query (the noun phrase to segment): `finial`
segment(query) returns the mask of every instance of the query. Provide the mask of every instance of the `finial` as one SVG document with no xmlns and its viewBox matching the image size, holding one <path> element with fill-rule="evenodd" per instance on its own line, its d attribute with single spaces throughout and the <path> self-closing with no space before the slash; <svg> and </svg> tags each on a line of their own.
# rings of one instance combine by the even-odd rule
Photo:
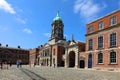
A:
<svg viewBox="0 0 120 80">
<path fill-rule="evenodd" d="M 57 11 L 57 14 L 55 18 L 54 17 L 54 21 L 60 21 L 61 19 L 60 14 L 59 16 L 59 11 Z"/>
<path fill-rule="evenodd" d="M 57 16 L 59 17 L 59 9 L 57 12 Z"/>
<path fill-rule="evenodd" d="M 66 40 L 66 36 L 64 36 L 65 41 Z"/>
<path fill-rule="evenodd" d="M 74 41 L 74 35 L 72 33 L 72 41 Z"/>
</svg>

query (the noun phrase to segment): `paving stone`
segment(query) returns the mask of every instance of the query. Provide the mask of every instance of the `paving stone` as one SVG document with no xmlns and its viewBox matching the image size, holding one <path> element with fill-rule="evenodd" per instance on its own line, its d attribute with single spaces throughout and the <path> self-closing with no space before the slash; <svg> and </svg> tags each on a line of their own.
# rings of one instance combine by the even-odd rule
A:
<svg viewBox="0 0 120 80">
<path fill-rule="evenodd" d="M 65 68 L 59 67 L 61 68 L 45 67 L 38 67 L 40 66 L 34 67 L 24 66 L 21 68 L 16 68 L 15 64 L 14 66 L 10 67 L 12 68 L 0 70 L 0 80 L 120 80 L 120 72 L 110 71 L 93 70 L 81 69 Z"/>
</svg>

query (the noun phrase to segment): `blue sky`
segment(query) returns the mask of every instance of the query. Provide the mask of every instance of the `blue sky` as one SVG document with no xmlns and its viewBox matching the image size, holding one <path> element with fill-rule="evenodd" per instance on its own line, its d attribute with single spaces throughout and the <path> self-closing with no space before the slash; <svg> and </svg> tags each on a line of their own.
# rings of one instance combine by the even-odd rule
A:
<svg viewBox="0 0 120 80">
<path fill-rule="evenodd" d="M 92 21 L 109 13 L 116 10 L 120 9 L 120 0 L 0 0 L 0 42 L 4 47 L 7 43 L 10 47 L 16 47 L 19 45 L 23 48 L 28 48 L 26 49 L 33 48 L 34 48 L 45 43 L 49 40 L 51 31 L 51 24 L 56 14 L 59 9 L 60 15 L 64 23 L 64 35 L 66 36 L 67 40 L 71 39 L 71 35 L 73 34 L 75 39 L 80 41 L 85 42 L 86 26 L 87 23 Z"/>
</svg>

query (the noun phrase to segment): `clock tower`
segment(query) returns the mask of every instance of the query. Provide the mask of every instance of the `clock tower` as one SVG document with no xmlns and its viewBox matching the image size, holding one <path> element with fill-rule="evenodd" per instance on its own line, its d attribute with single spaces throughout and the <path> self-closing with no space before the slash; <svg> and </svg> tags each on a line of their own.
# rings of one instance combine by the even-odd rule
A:
<svg viewBox="0 0 120 80">
<path fill-rule="evenodd" d="M 57 14 L 53 21 L 51 25 L 52 27 L 52 31 L 50 40 L 56 39 L 55 40 L 56 43 L 58 40 L 65 40 L 64 37 L 64 33 L 63 35 L 64 32 L 63 31 L 64 25 L 61 18 L 59 14 L 59 12 L 57 12 Z"/>
</svg>

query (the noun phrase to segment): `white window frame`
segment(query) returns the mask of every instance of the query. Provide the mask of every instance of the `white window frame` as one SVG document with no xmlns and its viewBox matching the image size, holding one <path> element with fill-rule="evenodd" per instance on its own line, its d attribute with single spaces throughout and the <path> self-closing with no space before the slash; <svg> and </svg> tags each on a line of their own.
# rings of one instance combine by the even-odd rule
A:
<svg viewBox="0 0 120 80">
<path fill-rule="evenodd" d="M 97 54 L 97 58 L 96 61 L 97 59 L 97 64 L 104 64 L 104 56 L 103 52 L 98 52 Z M 102 63 L 98 63 L 98 54 L 99 54 L 102 53 L 103 57 L 103 62 Z"/>
<path fill-rule="evenodd" d="M 89 33 L 95 32 L 94 31 L 94 27 L 92 26 L 91 25 L 89 29 Z"/>
<path fill-rule="evenodd" d="M 117 18 L 118 17 L 114 16 L 110 18 L 110 25 L 112 26 L 117 24 Z M 114 24 L 114 22 L 115 22 L 115 23 Z"/>
<path fill-rule="evenodd" d="M 117 32 L 113 32 L 109 34 L 109 39 L 108 37 L 109 41 L 108 39 L 109 48 L 113 48 L 110 46 L 110 35 L 114 33 L 116 33 L 116 47 L 117 45 Z"/>
<path fill-rule="evenodd" d="M 104 22 L 102 21 L 98 23 L 98 28 L 100 30 L 104 28 Z M 101 25 L 103 25 L 101 26 Z M 102 27 L 102 28 L 101 28 Z"/>
<path fill-rule="evenodd" d="M 98 35 L 97 42 L 97 48 L 99 49 L 103 49 L 104 47 L 104 37 L 105 36 L 101 35 L 99 37 Z M 98 38 L 102 36 L 103 38 L 103 47 L 101 48 L 98 47 L 99 42 L 98 44 Z"/>
<path fill-rule="evenodd" d="M 93 50 L 93 45 L 94 45 L 93 41 L 94 43 L 93 39 L 89 39 L 88 42 L 88 48 L 89 52 L 91 50 Z M 89 48 L 89 41 L 92 40 L 92 49 Z"/>
<path fill-rule="evenodd" d="M 117 62 L 117 58 L 118 56 L 117 51 L 110 51 L 109 54 L 109 59 L 108 57 L 109 61 L 108 59 L 109 63 L 110 64 L 117 64 L 118 60 Z M 111 63 L 110 60 L 110 53 L 112 52 L 116 52 L 116 62 L 115 63 Z"/>
</svg>

